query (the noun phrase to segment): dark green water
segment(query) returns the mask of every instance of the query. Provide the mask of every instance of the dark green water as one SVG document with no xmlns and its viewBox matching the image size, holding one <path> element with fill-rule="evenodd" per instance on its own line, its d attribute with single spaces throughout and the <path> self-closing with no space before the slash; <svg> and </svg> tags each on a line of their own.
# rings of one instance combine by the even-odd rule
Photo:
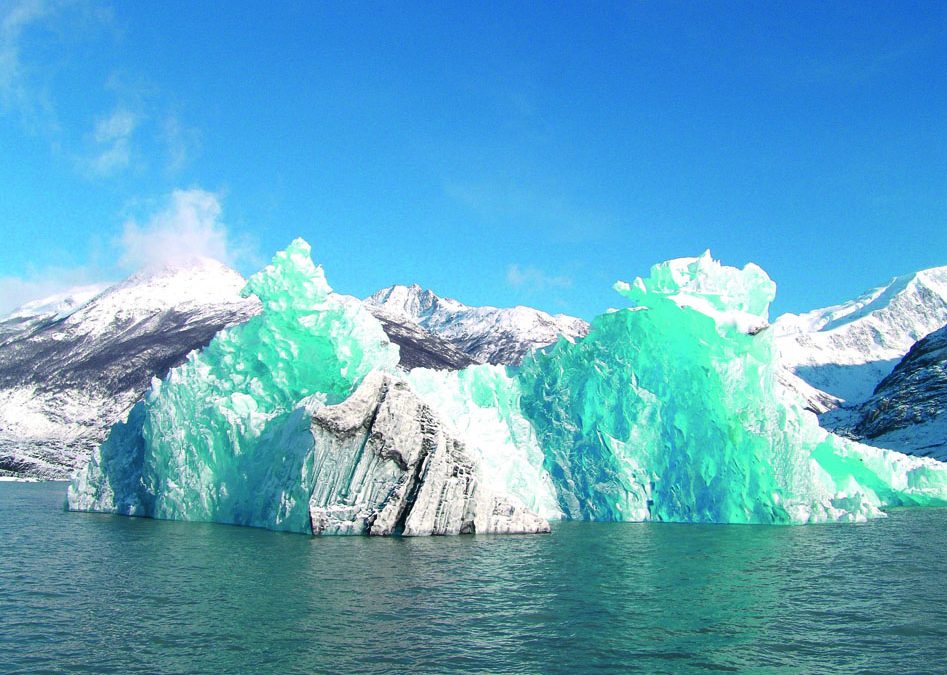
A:
<svg viewBox="0 0 947 675">
<path fill-rule="evenodd" d="M 679 671 L 736 669 L 754 671 L 945 671 L 947 661 L 947 509 L 903 511 L 869 524 L 798 527 L 562 523 L 548 536 L 477 536 L 413 539 L 317 538 L 226 526 L 156 521 L 62 511 L 64 484 L 0 483 L 0 671 L 151 672 L 479 671 L 564 672 L 599 670 Z"/>
</svg>

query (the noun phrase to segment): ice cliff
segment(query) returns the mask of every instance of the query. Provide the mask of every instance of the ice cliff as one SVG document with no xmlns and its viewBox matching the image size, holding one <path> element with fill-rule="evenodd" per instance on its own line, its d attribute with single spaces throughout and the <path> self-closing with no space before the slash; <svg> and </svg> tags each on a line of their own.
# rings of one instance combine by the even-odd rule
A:
<svg viewBox="0 0 947 675">
<path fill-rule="evenodd" d="M 598 316 L 584 340 L 560 339 L 554 346 L 528 355 L 520 368 L 478 365 L 456 372 L 398 369 L 398 352 L 374 317 L 356 300 L 333 293 L 300 239 L 251 279 L 243 293 L 259 297 L 264 313 L 224 332 L 153 388 L 106 440 L 69 488 L 68 507 L 157 517 L 217 521 L 312 533 L 429 534 L 545 531 L 551 518 L 704 522 L 787 523 L 864 520 L 891 506 L 947 504 L 947 464 L 865 446 L 826 433 L 793 393 L 777 385 L 777 360 L 766 316 L 776 285 L 753 264 L 741 270 L 722 266 L 708 255 L 656 265 L 648 278 L 615 286 L 634 306 Z"/>
</svg>

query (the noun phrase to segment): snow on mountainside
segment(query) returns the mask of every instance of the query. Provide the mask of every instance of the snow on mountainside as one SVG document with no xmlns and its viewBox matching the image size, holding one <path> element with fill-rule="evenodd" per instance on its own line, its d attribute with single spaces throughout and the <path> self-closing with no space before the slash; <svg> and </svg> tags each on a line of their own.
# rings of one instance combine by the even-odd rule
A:
<svg viewBox="0 0 947 675">
<path fill-rule="evenodd" d="M 899 277 L 846 303 L 797 315 L 787 314 L 779 317 L 773 324 L 783 365 L 813 387 L 840 399 L 850 406 L 858 404 L 871 396 L 874 389 L 908 351 L 916 341 L 947 323 L 947 267 L 938 267 Z"/>
<path fill-rule="evenodd" d="M 189 263 L 136 274 L 113 286 L 87 286 L 25 305 L 0 320 L 0 474 L 31 475 L 52 478 L 64 478 L 85 461 L 113 423 L 124 418 L 131 406 L 145 393 L 153 376 L 161 377 L 191 351 L 203 347 L 221 328 L 244 321 L 260 311 L 259 301 L 239 297 L 245 281 L 239 273 L 213 260 L 201 259 Z M 528 349 L 554 342 L 560 332 L 572 336 L 586 333 L 588 327 L 576 318 L 556 317 L 523 307 L 506 310 L 471 308 L 418 289 L 409 289 L 401 305 L 368 305 L 400 352 L 400 364 L 405 368 L 459 369 L 483 360 L 511 363 L 520 360 Z"/>
<path fill-rule="evenodd" d="M 120 419 L 149 386 L 152 376 L 162 376 L 193 349 L 205 345 L 222 327 L 243 321 L 260 311 L 256 298 L 243 299 L 238 295 L 246 282 L 241 275 L 216 261 L 200 258 L 188 264 L 139 273 L 87 299 L 59 309 L 36 311 L 38 302 L 16 311 L 0 324 L 12 328 L 19 319 L 32 314 L 40 319 L 21 321 L 20 330 L 7 332 L 0 350 L 0 473 L 32 474 L 47 477 L 66 477 L 104 437 L 109 425 Z M 72 295 L 81 299 L 82 291 Z"/>
<path fill-rule="evenodd" d="M 477 363 L 474 359 L 443 338 L 422 328 L 417 324 L 398 315 L 393 315 L 378 307 L 369 307 L 370 311 L 379 321 L 390 340 L 399 346 L 400 359 L 399 364 L 407 370 L 418 368 L 429 368 L 441 370 L 458 370 Z"/>
<path fill-rule="evenodd" d="M 843 430 L 847 435 L 870 444 L 947 461 L 947 325 L 916 343 L 888 377 L 882 381 L 871 398 L 859 407 L 853 415 L 854 424 Z"/>
<path fill-rule="evenodd" d="M 84 304 L 109 287 L 108 283 L 79 286 L 54 295 L 26 303 L 0 319 L 0 347 L 15 336 L 34 331 L 53 322 L 66 318 Z"/>
<path fill-rule="evenodd" d="M 194 349 L 204 346 L 223 327 L 242 322 L 260 311 L 256 298 L 239 298 L 245 279 L 217 261 L 205 260 L 134 275 L 114 286 L 87 286 L 29 303 L 0 320 L 0 474 L 64 477 L 84 461 L 115 421 L 121 419 L 149 386 L 153 375 L 162 376 Z M 930 375 L 890 376 L 869 403 L 859 407 L 917 340 L 947 323 L 947 266 L 903 276 L 850 302 L 800 315 L 783 315 L 772 324 L 784 369 L 777 375 L 783 385 L 800 393 L 827 428 L 917 454 L 935 447 L 947 418 L 930 407 L 947 397 Z M 587 335 L 589 325 L 580 319 L 527 308 L 470 307 L 414 285 L 386 287 L 363 301 L 399 349 L 403 368 L 460 369 L 473 363 L 518 364 L 529 350 L 553 343 L 561 335 L 570 340 Z M 903 372 L 918 359 L 906 359 L 899 370 Z"/>
<path fill-rule="evenodd" d="M 588 334 L 588 324 L 580 319 L 564 315 L 552 315 L 536 309 L 520 306 L 504 309 L 489 307 L 471 307 L 449 298 L 443 298 L 417 285 L 407 286 L 395 285 L 378 291 L 365 300 L 366 305 L 378 318 L 414 323 L 445 340 L 477 362 L 484 363 L 517 365 L 528 351 L 549 345 L 562 336 L 571 340 Z"/>
</svg>

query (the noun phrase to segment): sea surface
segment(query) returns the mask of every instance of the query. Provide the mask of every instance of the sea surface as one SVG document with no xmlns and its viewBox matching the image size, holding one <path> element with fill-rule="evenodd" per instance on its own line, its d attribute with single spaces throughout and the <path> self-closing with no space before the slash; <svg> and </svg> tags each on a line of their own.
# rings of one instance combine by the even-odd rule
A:
<svg viewBox="0 0 947 675">
<path fill-rule="evenodd" d="M 0 672 L 440 672 L 739 671 L 766 672 L 944 671 L 947 667 L 947 509 L 897 510 L 888 518 L 861 525 L 762 526 L 560 523 L 550 535 L 422 538 L 318 538 L 222 525 L 157 521 L 63 511 L 65 483 L 0 483 Z"/>
</svg>

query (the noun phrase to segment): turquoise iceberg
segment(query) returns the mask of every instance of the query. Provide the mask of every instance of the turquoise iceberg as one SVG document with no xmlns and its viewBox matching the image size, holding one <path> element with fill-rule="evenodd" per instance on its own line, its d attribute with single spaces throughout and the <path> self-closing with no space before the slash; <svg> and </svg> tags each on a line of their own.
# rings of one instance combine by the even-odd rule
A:
<svg viewBox="0 0 947 675">
<path fill-rule="evenodd" d="M 776 382 L 776 354 L 767 322 L 768 307 L 775 295 L 775 285 L 756 264 L 741 270 L 720 265 L 707 253 L 697 258 L 673 260 L 653 267 L 648 278 L 614 285 L 635 306 L 598 316 L 585 339 L 575 344 L 564 341 L 526 360 L 518 377 L 523 390 L 522 409 L 536 429 L 564 511 L 571 519 L 748 523 L 794 523 L 859 520 L 881 515 L 881 508 L 906 505 L 942 505 L 947 503 L 947 465 L 861 445 L 826 433 L 796 397 Z"/>
<path fill-rule="evenodd" d="M 861 445 L 826 433 L 798 399 L 776 382 L 776 356 L 766 317 L 776 286 L 755 264 L 739 269 L 719 265 L 709 254 L 655 265 L 649 277 L 615 287 L 634 306 L 598 316 L 585 340 L 560 342 L 529 356 L 519 368 L 476 366 L 457 372 L 399 369 L 397 348 L 357 300 L 333 293 L 305 242 L 298 239 L 249 281 L 245 293 L 258 295 L 265 311 L 247 323 L 225 330 L 152 389 L 105 441 L 68 489 L 68 508 L 167 518 L 215 521 L 315 533 L 427 534 L 546 531 L 549 519 L 756 523 L 793 523 L 865 520 L 895 505 L 947 505 L 947 464 Z"/>
<path fill-rule="evenodd" d="M 163 381 L 156 381 L 123 423 L 117 424 L 68 489 L 67 504 L 71 510 L 112 512 L 157 518 L 221 522 L 300 532 L 410 534 L 549 531 L 546 518 L 559 516 L 551 484 L 542 467 L 543 458 L 529 427 L 510 402 L 512 382 L 502 370 L 483 365 L 456 377 L 449 373 L 412 374 L 427 397 L 457 400 L 456 420 L 450 424 L 411 389 L 407 374 L 398 370 L 398 348 L 389 341 L 379 322 L 354 298 L 333 293 L 321 268 L 312 263 L 309 245 L 298 239 L 248 282 L 244 293 L 257 295 L 264 311 L 244 324 L 221 331 L 202 352 L 194 352 Z M 465 417 L 475 428 L 469 436 L 455 427 Z M 479 391 L 476 403 L 467 393 Z"/>
</svg>

